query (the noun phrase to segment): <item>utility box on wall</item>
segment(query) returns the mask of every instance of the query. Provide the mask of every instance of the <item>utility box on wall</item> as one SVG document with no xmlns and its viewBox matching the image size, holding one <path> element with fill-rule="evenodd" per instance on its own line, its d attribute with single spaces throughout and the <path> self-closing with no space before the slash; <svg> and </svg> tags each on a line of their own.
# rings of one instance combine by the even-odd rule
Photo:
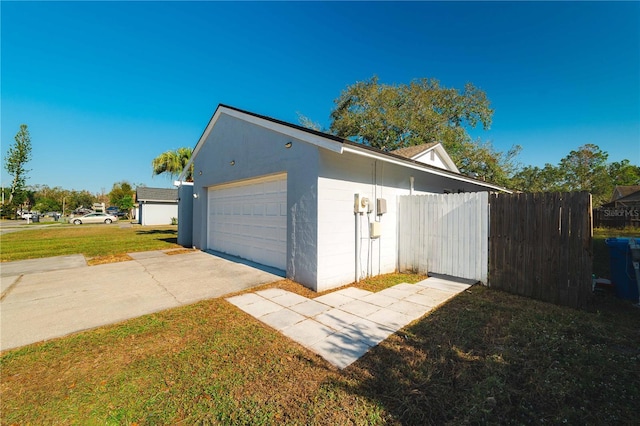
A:
<svg viewBox="0 0 640 426">
<path fill-rule="evenodd" d="M 375 221 L 370 223 L 370 238 L 379 238 L 381 235 L 381 226 L 380 222 Z"/>
<path fill-rule="evenodd" d="M 376 199 L 376 211 L 378 216 L 382 215 L 387 213 L 387 208 L 386 199 L 385 199 L 380 198 Z"/>
</svg>

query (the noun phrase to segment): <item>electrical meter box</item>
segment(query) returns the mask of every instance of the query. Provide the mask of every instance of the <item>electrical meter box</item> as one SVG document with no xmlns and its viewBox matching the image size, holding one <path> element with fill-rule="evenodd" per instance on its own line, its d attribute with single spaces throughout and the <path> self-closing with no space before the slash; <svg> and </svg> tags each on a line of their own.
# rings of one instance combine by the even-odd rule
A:
<svg viewBox="0 0 640 426">
<path fill-rule="evenodd" d="M 381 235 L 381 226 L 380 222 L 375 221 L 370 223 L 370 238 L 379 238 Z"/>
<path fill-rule="evenodd" d="M 354 194 L 354 213 L 365 213 L 369 211 L 369 199 L 359 194 Z"/>
<path fill-rule="evenodd" d="M 378 216 L 380 216 L 387 213 L 387 208 L 386 199 L 385 199 L 380 198 L 376 199 L 376 211 Z"/>
</svg>

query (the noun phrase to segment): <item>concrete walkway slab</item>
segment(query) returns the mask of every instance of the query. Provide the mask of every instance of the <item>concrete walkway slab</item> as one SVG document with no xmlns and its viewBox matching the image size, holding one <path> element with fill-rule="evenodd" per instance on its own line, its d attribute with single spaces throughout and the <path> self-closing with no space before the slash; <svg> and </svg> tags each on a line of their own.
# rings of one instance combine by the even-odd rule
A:
<svg viewBox="0 0 640 426">
<path fill-rule="evenodd" d="M 272 289 L 231 297 L 226 300 L 310 350 L 320 355 L 337 368 L 345 368 L 392 334 L 470 286 L 443 278 L 433 279 L 429 278 L 417 284 L 402 283 L 376 293 L 354 288 L 342 289 L 313 299 L 309 299 L 281 289 Z"/>
<path fill-rule="evenodd" d="M 3 272 L 18 273 L 19 281 L 13 276 L 2 276 L 3 294 L 0 303 L 0 350 L 5 350 L 132 318 L 166 309 L 217 297 L 281 279 L 282 277 L 198 251 L 172 255 L 159 251 L 128 254 L 135 260 L 102 265 L 88 266 L 81 255 L 27 261 L 3 263 L 1 267 Z M 4 283 L 10 280 L 12 284 L 5 289 Z"/>
</svg>

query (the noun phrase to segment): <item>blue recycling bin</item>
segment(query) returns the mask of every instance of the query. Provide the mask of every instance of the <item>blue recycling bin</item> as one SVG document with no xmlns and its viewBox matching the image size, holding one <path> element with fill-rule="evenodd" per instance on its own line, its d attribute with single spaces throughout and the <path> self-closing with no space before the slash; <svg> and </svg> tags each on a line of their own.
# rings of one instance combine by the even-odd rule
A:
<svg viewBox="0 0 640 426">
<path fill-rule="evenodd" d="M 611 280 L 615 287 L 615 292 L 617 297 L 638 302 L 639 294 L 632 258 L 631 251 L 629 248 L 629 238 L 607 238 L 604 243 L 609 247 L 610 261 L 610 270 Z"/>
</svg>

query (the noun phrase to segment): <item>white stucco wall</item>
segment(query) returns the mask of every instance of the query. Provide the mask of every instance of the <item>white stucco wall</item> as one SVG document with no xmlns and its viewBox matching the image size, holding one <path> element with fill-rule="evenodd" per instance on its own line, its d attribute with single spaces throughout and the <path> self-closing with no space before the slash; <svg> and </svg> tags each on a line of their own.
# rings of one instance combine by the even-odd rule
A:
<svg viewBox="0 0 640 426">
<path fill-rule="evenodd" d="M 178 218 L 178 203 L 160 203 L 150 202 L 148 203 L 141 203 L 140 208 L 139 223 L 143 225 L 167 225 L 171 224 L 171 218 Z"/>
<path fill-rule="evenodd" d="M 450 192 L 464 191 L 469 192 L 481 190 L 480 186 L 395 165 L 347 153 L 339 154 L 321 150 L 318 186 L 318 280 L 317 291 L 322 291 L 344 285 L 354 281 L 356 269 L 356 249 L 355 226 L 361 226 L 361 249 L 357 259 L 361 272 L 360 276 L 375 275 L 394 272 L 397 268 L 398 259 L 397 241 L 398 195 L 410 195 L 411 177 L 415 177 L 413 194 L 443 193 L 445 189 Z M 374 206 L 373 213 L 355 216 L 353 210 L 354 193 L 359 193 L 370 199 Z M 369 221 L 380 221 L 381 237 L 369 240 Z M 375 209 L 375 198 L 386 199 L 387 213 L 379 217 Z"/>
<path fill-rule="evenodd" d="M 317 227 L 317 196 L 318 148 L 307 143 L 271 130 L 222 114 L 195 158 L 194 163 L 194 193 L 199 197 L 194 200 L 193 245 L 201 249 L 207 249 L 207 221 L 208 213 L 207 198 L 208 188 L 215 185 L 244 180 L 281 173 L 287 173 L 287 277 L 311 288 L 315 288 L 317 280 L 317 253 L 316 249 Z M 284 146 L 289 142 L 293 143 L 289 149 Z"/>
</svg>

